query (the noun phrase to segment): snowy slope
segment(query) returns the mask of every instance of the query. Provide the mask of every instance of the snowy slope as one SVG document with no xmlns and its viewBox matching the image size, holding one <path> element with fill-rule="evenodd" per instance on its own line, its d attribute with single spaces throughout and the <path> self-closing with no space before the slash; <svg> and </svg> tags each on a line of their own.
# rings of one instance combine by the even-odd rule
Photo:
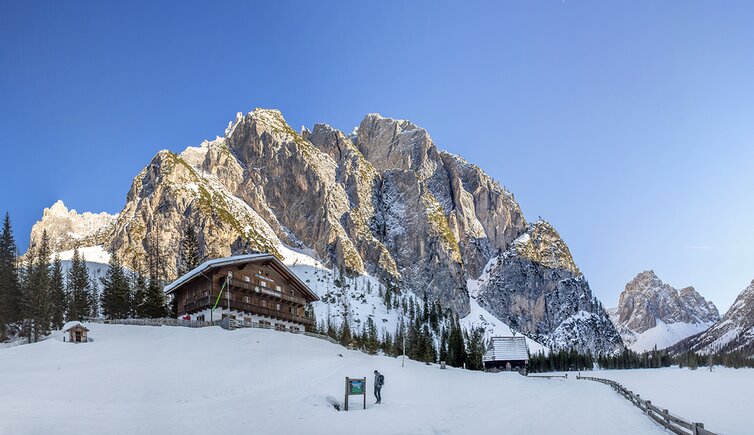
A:
<svg viewBox="0 0 754 435">
<path fill-rule="evenodd" d="M 85 259 L 90 278 L 95 281 L 98 286 L 100 285 L 99 278 L 103 277 L 109 268 L 110 254 L 100 245 L 84 247 L 78 249 L 81 256 Z M 60 258 L 65 276 L 70 268 L 74 250 L 72 250 L 58 252 Z"/>
<path fill-rule="evenodd" d="M 680 369 L 676 367 L 647 370 L 611 370 L 594 372 L 593 376 L 616 380 L 629 389 L 652 401 L 655 405 L 668 409 L 672 413 L 687 419 L 704 423 L 706 429 L 723 434 L 753 434 L 751 412 L 754 407 L 754 397 L 751 393 L 754 388 L 754 369 L 733 369 L 717 367 L 710 373 L 704 366 L 696 370 Z"/>
<path fill-rule="evenodd" d="M 216 327 L 197 329 L 174 327 L 152 327 L 88 324 L 93 342 L 82 344 L 62 343 L 59 333 L 40 343 L 0 350 L 0 434 L 174 434 L 243 433 L 266 434 L 472 434 L 495 433 L 520 434 L 637 434 L 665 433 L 638 410 L 604 385 L 572 379 L 547 381 L 508 373 L 491 374 L 454 369 L 445 370 L 409 361 L 401 368 L 400 359 L 365 355 L 319 339 L 273 331 L 251 329 L 228 331 Z M 374 368 L 386 374 L 382 405 L 375 405 L 370 394 L 366 411 L 358 410 L 359 399 L 353 398 L 351 412 L 337 412 L 331 404 L 342 403 L 344 376 L 366 376 L 371 389 Z"/>
<path fill-rule="evenodd" d="M 628 347 L 632 350 L 639 353 L 652 350 L 655 346 L 659 349 L 663 349 L 673 345 L 685 338 L 707 330 L 714 322 L 694 323 L 688 323 L 682 322 L 666 324 L 662 320 L 656 319 L 656 326 L 641 333 L 637 333 L 632 331 L 621 331 L 625 338 L 627 334 L 631 334 L 631 340 L 624 340 L 631 343 Z"/>
</svg>

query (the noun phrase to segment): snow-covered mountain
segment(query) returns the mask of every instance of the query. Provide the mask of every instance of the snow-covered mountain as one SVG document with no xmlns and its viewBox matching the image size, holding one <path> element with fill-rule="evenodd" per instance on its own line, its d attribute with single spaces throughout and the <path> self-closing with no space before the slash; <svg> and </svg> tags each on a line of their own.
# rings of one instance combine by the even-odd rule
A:
<svg viewBox="0 0 754 435">
<path fill-rule="evenodd" d="M 526 232 L 516 239 L 509 249 L 491 260 L 472 294 L 480 306 L 513 328 L 552 348 L 574 348 L 582 352 L 613 353 L 623 349 L 622 341 L 602 306 L 593 296 L 586 280 L 577 267 L 566 244 L 548 222 L 540 220 L 528 226 Z"/>
<path fill-rule="evenodd" d="M 42 219 L 34 224 L 31 231 L 31 240 L 40 240 L 43 231 L 47 231 L 52 245 L 59 251 L 69 250 L 76 246 L 92 246 L 100 244 L 107 240 L 107 233 L 117 219 L 117 215 L 112 215 L 103 212 L 96 214 L 88 212 L 80 214 L 75 210 L 67 208 L 61 199 L 50 207 L 44 209 Z"/>
<path fill-rule="evenodd" d="M 609 310 L 611 318 L 625 342 L 633 351 L 640 352 L 655 348 L 662 349 L 672 345 L 687 337 L 704 331 L 720 318 L 718 310 L 712 302 L 705 299 L 692 287 L 686 287 L 679 290 L 662 281 L 651 269 L 640 273 L 627 284 L 620 296 L 618 306 Z"/>
<path fill-rule="evenodd" d="M 690 337 L 680 342 L 671 349 L 675 354 L 689 350 L 702 353 L 744 351 L 754 356 L 754 279 L 749 285 L 736 299 L 733 304 L 723 317 L 713 324 L 710 328 L 699 334 Z"/>
<path fill-rule="evenodd" d="M 491 258 L 501 252 L 516 253 L 504 257 L 507 261 L 536 268 L 537 275 L 518 296 L 515 304 L 500 304 L 492 286 L 479 293 L 478 303 L 493 315 L 522 332 L 550 340 L 548 345 L 579 343 L 579 347 L 600 352 L 621 347 L 613 328 L 594 301 L 563 240 L 546 236 L 539 223 L 529 227 L 513 195 L 475 166 L 454 155 L 438 150 L 427 131 L 410 122 L 368 114 L 350 136 L 322 123 L 296 133 L 277 110 L 257 109 L 247 114 L 238 114 L 223 136 L 176 154 L 161 150 L 134 179 L 121 212 L 87 233 L 98 237 L 67 237 L 72 231 L 46 214 L 31 235 L 35 239 L 44 227 L 51 235 L 56 249 L 100 244 L 117 253 L 128 267 L 142 260 L 149 245 L 158 246 L 162 256 L 168 258 L 167 271 L 170 279 L 177 273 L 178 247 L 187 225 L 196 228 L 203 255 L 212 258 L 252 250 L 271 252 L 286 260 L 304 255 L 317 264 L 318 279 L 343 273 L 361 293 L 368 282 L 381 283 L 382 290 L 427 297 L 465 317 L 472 309 L 466 281 L 479 278 Z M 507 269 L 507 279 L 525 281 L 532 271 L 524 267 Z M 532 309 L 537 320 L 529 325 L 524 320 Z M 539 311 L 543 304 L 549 306 L 546 320 Z M 565 300 L 574 302 L 560 310 Z M 340 292 L 343 298 L 358 300 Z"/>
</svg>

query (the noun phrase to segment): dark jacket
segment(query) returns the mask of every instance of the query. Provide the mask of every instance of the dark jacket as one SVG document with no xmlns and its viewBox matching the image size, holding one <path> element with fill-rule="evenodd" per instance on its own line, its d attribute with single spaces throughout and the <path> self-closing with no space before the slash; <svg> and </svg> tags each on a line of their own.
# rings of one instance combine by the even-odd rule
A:
<svg viewBox="0 0 754 435">
<path fill-rule="evenodd" d="M 381 380 L 381 375 L 378 371 L 375 375 L 375 377 L 374 384 L 375 388 L 380 388 L 383 386 L 383 382 Z"/>
</svg>

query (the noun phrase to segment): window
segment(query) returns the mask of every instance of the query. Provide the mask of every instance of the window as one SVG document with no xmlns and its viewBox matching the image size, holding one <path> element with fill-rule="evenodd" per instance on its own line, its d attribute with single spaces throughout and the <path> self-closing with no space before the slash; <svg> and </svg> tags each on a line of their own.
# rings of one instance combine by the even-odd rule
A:
<svg viewBox="0 0 754 435">
<path fill-rule="evenodd" d="M 265 300 L 263 300 L 261 301 L 262 307 L 265 307 L 266 309 L 267 305 L 267 301 Z"/>
<path fill-rule="evenodd" d="M 251 303 L 251 298 L 248 296 L 243 296 L 243 302 L 249 304 L 247 303 Z"/>
<path fill-rule="evenodd" d="M 295 315 L 296 313 L 296 311 L 294 307 L 290 307 L 290 313 Z"/>
<path fill-rule="evenodd" d="M 279 293 L 280 292 L 282 291 L 280 286 L 278 285 L 276 285 L 276 289 Z"/>
<path fill-rule="evenodd" d="M 251 281 L 250 277 L 246 276 L 243 276 L 243 281 L 247 283 L 250 283 Z"/>
<path fill-rule="evenodd" d="M 202 315 L 197 316 L 196 320 L 199 321 L 205 321 L 205 315 L 202 314 Z"/>
<path fill-rule="evenodd" d="M 279 312 L 281 309 L 281 304 L 277 303 L 276 306 L 276 308 Z"/>
<path fill-rule="evenodd" d="M 260 285 L 261 287 L 265 287 L 266 289 L 267 285 L 266 281 L 262 280 L 260 280 Z"/>
</svg>

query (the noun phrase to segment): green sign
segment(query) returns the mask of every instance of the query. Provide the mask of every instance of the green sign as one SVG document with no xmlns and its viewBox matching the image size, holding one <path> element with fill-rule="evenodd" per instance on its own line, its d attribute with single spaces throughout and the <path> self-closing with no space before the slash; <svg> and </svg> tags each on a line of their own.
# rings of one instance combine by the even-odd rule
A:
<svg viewBox="0 0 754 435">
<path fill-rule="evenodd" d="M 364 386 L 365 382 L 361 380 L 351 380 L 350 383 L 349 394 L 353 395 L 357 395 L 364 394 Z"/>
</svg>

